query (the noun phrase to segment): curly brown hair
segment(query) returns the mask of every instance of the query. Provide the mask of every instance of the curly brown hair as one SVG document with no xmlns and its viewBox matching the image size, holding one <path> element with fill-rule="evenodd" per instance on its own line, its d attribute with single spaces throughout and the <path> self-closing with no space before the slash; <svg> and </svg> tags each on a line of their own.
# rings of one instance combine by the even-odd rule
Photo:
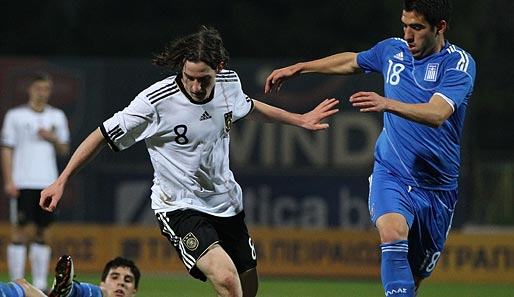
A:
<svg viewBox="0 0 514 297">
<path fill-rule="evenodd" d="M 213 69 L 217 69 L 222 62 L 225 66 L 229 60 L 229 56 L 228 52 L 224 47 L 222 39 L 218 31 L 215 29 L 202 26 L 198 32 L 182 37 L 170 42 L 161 53 L 156 55 L 152 62 L 156 65 L 168 67 L 172 69 L 180 70 L 183 68 L 185 61 L 194 62 L 203 62 L 210 66 Z"/>
</svg>

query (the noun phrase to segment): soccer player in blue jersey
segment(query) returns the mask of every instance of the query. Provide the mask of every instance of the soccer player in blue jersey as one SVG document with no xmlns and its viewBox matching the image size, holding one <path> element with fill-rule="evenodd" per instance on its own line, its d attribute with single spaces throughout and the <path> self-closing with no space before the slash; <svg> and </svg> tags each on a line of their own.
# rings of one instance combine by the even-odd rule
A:
<svg viewBox="0 0 514 297">
<path fill-rule="evenodd" d="M 391 38 L 380 42 L 370 49 L 359 53 L 345 52 L 275 70 L 267 78 L 264 92 L 279 91 L 285 80 L 296 75 L 306 73 L 319 73 L 345 75 L 366 72 L 380 72 L 384 78 L 384 97 L 374 92 L 361 91 L 351 95 L 349 101 L 362 112 L 384 112 L 383 130 L 376 143 L 374 168 L 370 180 L 369 210 L 372 221 L 380 234 L 382 255 L 381 272 L 383 285 L 386 296 L 414 296 L 422 280 L 432 273 L 441 254 L 451 225 L 457 199 L 458 177 L 460 162 L 460 140 L 465 114 L 474 85 L 475 75 L 475 63 L 470 54 L 445 39 L 444 34 L 449 27 L 451 4 L 449 0 L 404 0 L 401 20 L 404 31 L 403 38 Z"/>
<path fill-rule="evenodd" d="M 329 128 L 322 120 L 336 113 L 337 99 L 326 99 L 311 111 L 303 114 L 292 113 L 251 98 L 244 93 L 236 71 L 225 69 L 229 57 L 217 30 L 203 28 L 196 33 L 176 39 L 156 58 L 155 63 L 179 72 L 153 84 L 138 94 L 125 109 L 121 110 L 105 121 L 80 144 L 56 182 L 41 192 L 40 206 L 47 211 L 53 211 L 61 198 L 68 179 L 88 162 L 93 159 L 100 150 L 108 145 L 114 151 L 124 150 L 140 141 L 145 141 L 154 170 L 154 183 L 151 189 L 152 208 L 157 218 L 161 232 L 175 249 L 191 276 L 204 281 L 209 280 L 218 296 L 252 297 L 258 292 L 257 253 L 246 226 L 242 191 L 229 166 L 230 131 L 233 124 L 244 118 L 283 123 L 311 130 L 319 130 Z"/>
<path fill-rule="evenodd" d="M 115 297 L 119 296 L 130 297 L 135 297 L 138 291 L 138 287 L 141 274 L 138 268 L 133 261 L 123 257 L 117 257 L 109 261 L 105 266 L 101 276 L 100 286 L 89 283 L 83 283 L 74 281 L 74 267 L 72 257 L 68 255 L 62 255 L 56 265 L 54 282 L 51 291 L 47 297 Z"/>
</svg>

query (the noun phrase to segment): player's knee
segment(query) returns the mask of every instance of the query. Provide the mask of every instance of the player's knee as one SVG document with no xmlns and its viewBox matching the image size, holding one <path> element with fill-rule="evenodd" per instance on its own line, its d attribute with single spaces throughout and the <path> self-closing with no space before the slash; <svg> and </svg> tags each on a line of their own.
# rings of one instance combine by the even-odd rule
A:
<svg viewBox="0 0 514 297">
<path fill-rule="evenodd" d="M 407 224 L 403 218 L 399 216 L 394 214 L 395 215 L 386 215 L 380 218 L 377 222 L 377 226 L 381 239 L 381 243 L 385 243 L 394 242 L 400 240 L 406 240 L 408 235 L 409 229 Z"/>
<path fill-rule="evenodd" d="M 230 292 L 229 296 L 238 296 L 238 292 L 241 292 L 241 285 L 239 277 L 235 270 L 227 269 L 221 269 L 212 274 L 209 279 L 216 287 L 223 288 L 223 291 Z"/>
</svg>

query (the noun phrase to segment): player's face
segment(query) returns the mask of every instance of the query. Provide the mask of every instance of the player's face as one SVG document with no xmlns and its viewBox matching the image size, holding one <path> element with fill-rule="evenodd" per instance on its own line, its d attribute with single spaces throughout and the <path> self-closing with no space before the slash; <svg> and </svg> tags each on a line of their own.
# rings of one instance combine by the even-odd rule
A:
<svg viewBox="0 0 514 297">
<path fill-rule="evenodd" d="M 191 96 L 193 100 L 201 102 L 207 99 L 211 94 L 214 88 L 216 77 L 216 75 L 219 70 L 213 70 L 210 66 L 203 62 L 194 62 L 186 61 L 183 68 L 182 75 L 182 82 L 187 93 Z"/>
<path fill-rule="evenodd" d="M 101 282 L 100 286 L 105 297 L 132 297 L 136 295 L 137 291 L 135 287 L 135 278 L 129 267 L 117 267 L 111 269 L 108 274 L 105 280 Z"/>
<path fill-rule="evenodd" d="M 28 90 L 29 100 L 34 103 L 39 104 L 45 104 L 47 103 L 51 93 L 52 89 L 52 84 L 50 81 L 38 80 L 31 84 Z"/>
<path fill-rule="evenodd" d="M 421 59 L 435 53 L 440 51 L 444 45 L 444 40 L 441 33 L 438 32 L 436 28 L 432 26 L 426 21 L 424 16 L 413 11 L 409 12 L 403 11 L 401 20 L 403 24 L 404 34 L 404 39 L 407 41 L 409 49 L 415 59 Z"/>
</svg>

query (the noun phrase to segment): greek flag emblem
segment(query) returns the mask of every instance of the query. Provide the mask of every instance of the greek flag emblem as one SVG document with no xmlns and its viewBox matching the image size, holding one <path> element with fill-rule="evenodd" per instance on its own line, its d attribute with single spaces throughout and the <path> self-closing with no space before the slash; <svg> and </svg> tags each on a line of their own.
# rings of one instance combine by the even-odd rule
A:
<svg viewBox="0 0 514 297">
<path fill-rule="evenodd" d="M 435 82 L 436 81 L 439 65 L 438 63 L 429 63 L 427 66 L 425 75 L 424 80 L 427 81 Z"/>
</svg>

